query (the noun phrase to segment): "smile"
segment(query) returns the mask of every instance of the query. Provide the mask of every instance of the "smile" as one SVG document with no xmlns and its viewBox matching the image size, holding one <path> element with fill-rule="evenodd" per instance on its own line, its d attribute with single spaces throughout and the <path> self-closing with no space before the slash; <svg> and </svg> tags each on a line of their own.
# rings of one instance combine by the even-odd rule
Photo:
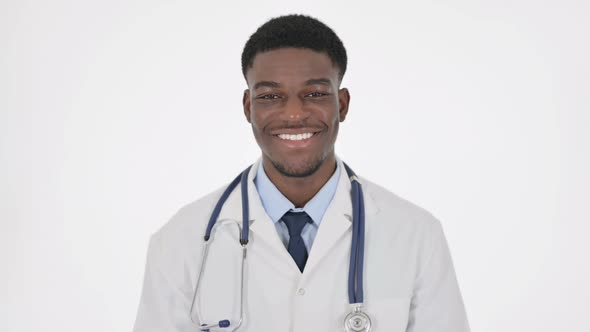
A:
<svg viewBox="0 0 590 332">
<path fill-rule="evenodd" d="M 315 133 L 304 133 L 300 134 L 283 134 L 275 135 L 281 139 L 285 140 L 298 141 L 308 139 L 312 137 Z"/>
</svg>

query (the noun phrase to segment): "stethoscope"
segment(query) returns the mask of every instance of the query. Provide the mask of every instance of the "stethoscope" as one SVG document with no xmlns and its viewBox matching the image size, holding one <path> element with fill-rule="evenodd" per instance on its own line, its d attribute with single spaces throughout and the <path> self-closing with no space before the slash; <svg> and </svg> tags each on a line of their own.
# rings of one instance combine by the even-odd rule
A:
<svg viewBox="0 0 590 332">
<path fill-rule="evenodd" d="M 233 331 L 237 330 L 244 321 L 244 274 L 249 234 L 249 206 L 247 180 L 251 165 L 233 180 L 223 193 L 215 206 L 208 223 L 204 238 L 204 244 L 202 260 L 193 296 L 189 316 L 201 331 L 208 332 L 214 328 L 229 328 Z M 242 214 L 242 225 L 239 241 L 242 247 L 240 302 L 240 318 L 236 322 L 225 319 L 221 320 L 214 324 L 203 324 L 197 313 L 195 322 L 193 318 L 193 309 L 206 264 L 212 231 L 215 225 L 224 203 L 238 184 L 241 184 Z M 346 332 L 369 332 L 371 328 L 371 320 L 369 316 L 363 309 L 363 273 L 365 219 L 364 202 L 362 188 L 355 173 L 344 163 L 343 164 L 350 179 L 352 190 L 352 201 L 353 213 L 351 249 L 348 278 L 348 292 L 349 302 L 352 308 L 351 312 L 344 318 L 344 328 Z"/>
</svg>

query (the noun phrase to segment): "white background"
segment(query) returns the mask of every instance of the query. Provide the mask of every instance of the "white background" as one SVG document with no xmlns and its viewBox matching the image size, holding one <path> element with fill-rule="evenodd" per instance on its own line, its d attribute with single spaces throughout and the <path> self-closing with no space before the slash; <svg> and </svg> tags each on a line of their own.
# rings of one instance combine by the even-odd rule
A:
<svg viewBox="0 0 590 332">
<path fill-rule="evenodd" d="M 349 53 L 349 68 L 343 83 L 352 92 L 349 116 L 342 125 L 336 151 L 356 172 L 430 211 L 442 221 L 473 332 L 590 331 L 589 201 L 590 193 L 590 87 L 589 2 L 583 1 L 445 1 L 393 3 L 304 1 L 297 4 L 268 1 L 229 2 L 219 1 L 1 1 L 0 10 L 0 267 L 0 331 L 131 331 L 141 290 L 148 238 L 180 207 L 225 184 L 261 154 L 240 108 L 244 84 L 239 63 L 242 48 L 250 34 L 270 17 L 290 13 L 306 13 L 320 18 L 339 34 Z"/>
</svg>

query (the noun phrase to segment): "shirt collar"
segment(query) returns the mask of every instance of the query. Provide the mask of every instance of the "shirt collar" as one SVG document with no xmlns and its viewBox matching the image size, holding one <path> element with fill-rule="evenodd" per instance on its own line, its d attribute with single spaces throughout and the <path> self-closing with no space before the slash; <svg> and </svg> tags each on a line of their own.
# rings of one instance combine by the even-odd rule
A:
<svg viewBox="0 0 590 332">
<path fill-rule="evenodd" d="M 263 164 L 261 159 L 254 181 L 263 206 L 266 212 L 274 223 L 277 223 L 286 212 L 291 211 L 299 212 L 303 211 L 308 214 L 316 225 L 319 226 L 326 211 L 337 189 L 338 181 L 340 177 L 341 168 L 338 162 L 336 162 L 336 169 L 333 174 L 329 179 L 313 198 L 302 208 L 296 208 L 293 203 L 288 200 L 278 189 L 267 176 L 263 168 Z"/>
</svg>

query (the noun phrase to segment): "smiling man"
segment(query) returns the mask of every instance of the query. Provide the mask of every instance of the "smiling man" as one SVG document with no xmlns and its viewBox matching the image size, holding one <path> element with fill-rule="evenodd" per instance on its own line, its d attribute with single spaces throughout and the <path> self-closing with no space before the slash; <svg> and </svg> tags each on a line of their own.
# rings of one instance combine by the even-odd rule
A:
<svg viewBox="0 0 590 332">
<path fill-rule="evenodd" d="M 469 328 L 450 253 L 440 222 L 426 211 L 354 173 L 334 152 L 340 122 L 345 120 L 349 108 L 350 94 L 341 84 L 347 65 L 346 50 L 337 35 L 323 23 L 309 16 L 289 15 L 272 19 L 260 27 L 247 41 L 242 54 L 242 70 L 248 87 L 243 93 L 243 111 L 261 151 L 261 158 L 228 185 L 184 207 L 150 239 L 143 289 L 134 331 L 320 331 L 466 332 Z"/>
<path fill-rule="evenodd" d="M 250 48 L 261 47 L 256 44 L 266 42 L 265 46 L 269 47 L 267 40 L 257 40 L 255 35 L 246 45 L 243 62 L 243 71 L 249 87 L 244 93 L 243 101 L 246 118 L 251 123 L 254 135 L 262 151 L 262 158 L 265 172 L 278 189 L 297 207 L 303 207 L 319 190 L 334 173 L 336 166 L 334 146 L 338 132 L 339 123 L 345 119 L 348 110 L 349 96 L 347 89 L 339 89 L 342 71 L 320 47 L 316 50 L 291 46 L 301 36 L 295 35 L 292 43 L 287 43 L 288 36 L 275 36 L 277 46 L 286 44 L 290 46 L 270 49 L 253 56 Z M 342 48 L 339 61 L 346 64 L 346 54 L 341 43 L 337 39 L 332 42 Z M 281 24 L 280 20 L 269 24 Z"/>
</svg>

